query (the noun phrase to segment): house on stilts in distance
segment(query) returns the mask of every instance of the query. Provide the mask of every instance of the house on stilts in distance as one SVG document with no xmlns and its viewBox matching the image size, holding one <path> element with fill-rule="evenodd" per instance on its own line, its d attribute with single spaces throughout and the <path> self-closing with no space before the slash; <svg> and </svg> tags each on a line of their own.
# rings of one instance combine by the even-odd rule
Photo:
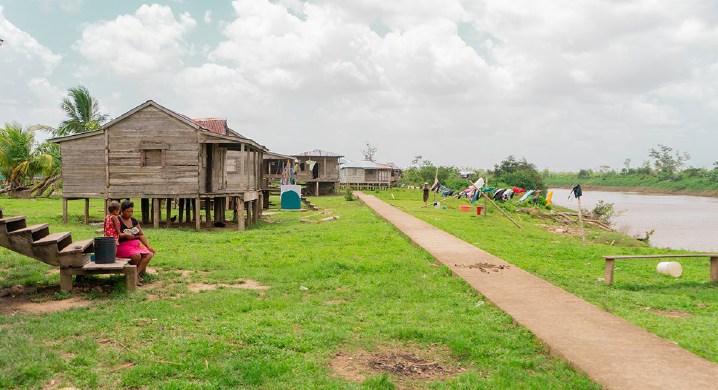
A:
<svg viewBox="0 0 718 390">
<path fill-rule="evenodd" d="M 339 192 L 339 159 L 345 156 L 317 149 L 291 156 L 296 158 L 299 165 L 299 171 L 295 178 L 300 183 L 305 183 L 306 191 L 314 196 L 330 194 Z"/>
<path fill-rule="evenodd" d="M 85 199 L 85 222 L 89 223 L 89 198 L 104 199 L 106 207 L 109 200 L 138 199 L 141 215 L 143 225 L 151 224 L 156 228 L 162 226 L 190 226 L 197 229 L 228 224 L 227 211 L 231 209 L 238 230 L 243 230 L 257 220 L 262 210 L 261 169 L 265 147 L 231 130 L 223 119 L 193 119 L 168 109 L 150 100 L 107 123 L 98 130 L 49 140 L 60 145 L 62 161 L 63 203 L 63 221 L 67 224 L 67 204 L 69 200 Z M 172 204 L 177 199 L 178 215 L 170 216 L 174 211 Z M 201 209 L 205 211 L 205 223 L 201 221 Z M 162 217 L 162 201 L 166 211 Z"/>
<path fill-rule="evenodd" d="M 343 164 L 340 169 L 340 188 L 365 189 L 380 189 L 387 188 L 394 185 L 400 172 L 397 173 L 398 168 L 393 166 L 366 160 L 358 162 L 347 162 Z"/>
</svg>

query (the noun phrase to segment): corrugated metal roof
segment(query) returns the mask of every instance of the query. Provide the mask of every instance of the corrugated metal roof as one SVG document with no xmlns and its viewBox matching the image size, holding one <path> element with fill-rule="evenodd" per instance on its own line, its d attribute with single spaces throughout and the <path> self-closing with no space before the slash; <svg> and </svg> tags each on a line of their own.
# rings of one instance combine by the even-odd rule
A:
<svg viewBox="0 0 718 390">
<path fill-rule="evenodd" d="M 383 164 L 371 161 L 364 160 L 364 161 L 348 163 L 341 168 L 350 168 L 371 169 L 393 169 L 393 167 Z"/>
<path fill-rule="evenodd" d="M 313 150 L 309 151 L 292 155 L 292 156 L 297 157 L 345 157 L 342 155 L 317 149 Z"/>
<path fill-rule="evenodd" d="M 209 131 L 215 133 L 222 135 L 227 135 L 227 123 L 226 119 L 212 118 L 193 118 L 192 121 L 203 127 Z"/>
</svg>

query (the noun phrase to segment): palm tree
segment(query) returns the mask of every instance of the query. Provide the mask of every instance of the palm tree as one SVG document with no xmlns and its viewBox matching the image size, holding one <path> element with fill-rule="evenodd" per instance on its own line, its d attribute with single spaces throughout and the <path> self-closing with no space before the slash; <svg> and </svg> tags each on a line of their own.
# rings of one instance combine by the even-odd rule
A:
<svg viewBox="0 0 718 390">
<path fill-rule="evenodd" d="M 65 136 L 95 130 L 108 120 L 110 116 L 100 113 L 100 108 L 99 101 L 92 97 L 86 87 L 80 85 L 76 87 L 68 89 L 68 97 L 62 100 L 61 107 L 67 116 L 55 132 L 55 136 Z"/>
<path fill-rule="evenodd" d="M 53 166 L 53 157 L 49 154 L 40 152 L 34 148 L 35 140 L 35 130 L 33 127 L 25 128 L 17 122 L 13 122 L 0 129 L 0 172 L 5 178 L 9 186 L 9 190 L 14 190 L 22 186 L 28 178 L 32 179 L 39 173 L 51 173 Z"/>
</svg>

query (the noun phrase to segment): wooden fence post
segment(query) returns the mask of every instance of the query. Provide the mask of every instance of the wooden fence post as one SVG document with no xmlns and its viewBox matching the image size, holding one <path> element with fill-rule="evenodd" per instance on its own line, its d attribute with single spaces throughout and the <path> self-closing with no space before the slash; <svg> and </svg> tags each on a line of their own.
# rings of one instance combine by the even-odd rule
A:
<svg viewBox="0 0 718 390">
<path fill-rule="evenodd" d="M 608 285 L 612 285 L 614 280 L 614 272 L 615 260 L 613 259 L 606 259 L 604 278 L 604 283 Z"/>
</svg>

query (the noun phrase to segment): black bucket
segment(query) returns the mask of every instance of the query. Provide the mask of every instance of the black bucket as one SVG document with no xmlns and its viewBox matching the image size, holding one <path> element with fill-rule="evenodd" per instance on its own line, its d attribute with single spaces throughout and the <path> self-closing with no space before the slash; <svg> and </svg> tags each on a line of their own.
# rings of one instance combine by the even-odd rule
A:
<svg viewBox="0 0 718 390">
<path fill-rule="evenodd" d="M 116 239 L 113 237 L 95 237 L 94 241 L 95 263 L 100 264 L 108 264 L 115 263 L 116 255 Z"/>
</svg>

